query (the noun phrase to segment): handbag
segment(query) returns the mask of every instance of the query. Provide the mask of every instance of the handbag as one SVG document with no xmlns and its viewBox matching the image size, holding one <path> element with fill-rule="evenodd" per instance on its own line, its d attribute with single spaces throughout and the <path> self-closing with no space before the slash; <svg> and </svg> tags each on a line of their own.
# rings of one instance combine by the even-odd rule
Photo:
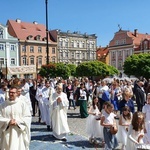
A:
<svg viewBox="0 0 150 150">
<path fill-rule="evenodd" d="M 118 129 L 116 125 L 112 126 L 111 125 L 110 130 L 111 134 L 116 134 L 118 131 Z"/>
</svg>

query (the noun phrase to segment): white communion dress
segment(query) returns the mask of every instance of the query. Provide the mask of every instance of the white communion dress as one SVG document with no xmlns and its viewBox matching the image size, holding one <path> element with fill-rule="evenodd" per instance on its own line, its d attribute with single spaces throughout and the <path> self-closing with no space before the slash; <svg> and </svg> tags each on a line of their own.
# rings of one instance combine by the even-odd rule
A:
<svg viewBox="0 0 150 150">
<path fill-rule="evenodd" d="M 100 126 L 100 120 L 96 120 L 99 116 L 100 118 L 99 114 L 100 114 L 98 107 L 96 105 L 96 109 L 93 108 L 93 106 L 90 107 L 91 112 L 96 113 L 96 115 L 89 114 L 88 118 L 87 116 L 86 127 L 86 131 L 89 136 L 90 137 L 95 138 L 93 137 L 98 138 L 102 136 L 102 132 Z"/>
</svg>

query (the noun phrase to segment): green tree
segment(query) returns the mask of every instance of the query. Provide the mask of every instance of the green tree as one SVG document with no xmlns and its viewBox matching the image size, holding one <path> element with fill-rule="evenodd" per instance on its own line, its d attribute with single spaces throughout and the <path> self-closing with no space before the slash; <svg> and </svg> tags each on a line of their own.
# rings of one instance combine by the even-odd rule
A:
<svg viewBox="0 0 150 150">
<path fill-rule="evenodd" d="M 69 77 L 71 74 L 71 72 L 69 68 L 66 64 L 62 63 L 57 63 L 56 68 L 56 76 L 58 77 L 62 77 L 64 79 L 70 78 Z"/>
<path fill-rule="evenodd" d="M 55 63 L 51 63 L 47 65 L 42 65 L 39 73 L 40 75 L 40 76 L 48 78 L 48 77 L 52 77 L 52 78 L 56 77 L 56 67 L 57 67 Z"/>
<path fill-rule="evenodd" d="M 144 53 L 140 54 L 135 54 L 130 56 L 125 60 L 124 65 L 124 73 L 128 75 L 129 76 L 133 75 L 137 77 L 144 76 L 142 77 L 149 78 L 150 76 L 150 54 L 146 53 L 142 54 Z"/>
<path fill-rule="evenodd" d="M 71 76 L 76 76 L 76 65 L 72 64 L 67 64 L 67 66 L 68 66 L 70 70 Z"/>
<path fill-rule="evenodd" d="M 66 65 L 62 63 L 51 63 L 47 65 L 42 65 L 42 66 L 39 73 L 42 77 L 47 77 L 45 78 L 52 77 L 50 78 L 59 77 L 63 77 L 61 78 L 65 79 L 69 78 L 70 74 L 71 74 L 70 71 L 69 67 Z"/>
<path fill-rule="evenodd" d="M 118 74 L 117 68 L 116 70 L 114 67 L 106 65 L 105 63 L 98 61 L 91 61 L 89 62 L 85 62 L 81 63 L 78 67 L 77 65 L 76 71 L 77 75 L 82 77 L 85 76 L 99 76 L 103 78 L 107 76 L 116 74 L 116 73 Z"/>
</svg>

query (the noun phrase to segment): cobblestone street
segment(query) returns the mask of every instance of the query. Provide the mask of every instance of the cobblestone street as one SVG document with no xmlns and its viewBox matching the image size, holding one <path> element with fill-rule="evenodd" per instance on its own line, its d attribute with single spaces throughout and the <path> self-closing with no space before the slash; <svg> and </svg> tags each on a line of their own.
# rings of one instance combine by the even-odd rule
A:
<svg viewBox="0 0 150 150">
<path fill-rule="evenodd" d="M 38 117 L 33 117 L 32 125 L 31 130 L 31 139 L 30 150 L 65 150 L 69 149 L 76 150 L 80 150 L 84 149 L 89 150 L 103 150 L 103 149 L 100 144 L 98 145 L 94 145 L 89 143 L 87 133 L 86 135 L 85 129 L 86 123 L 86 119 L 81 119 L 79 115 L 79 109 L 78 107 L 75 111 L 74 109 L 68 110 L 68 121 L 71 133 L 67 136 L 67 142 L 62 142 L 64 141 L 56 140 L 57 139 L 53 138 L 52 133 L 47 131 L 46 129 L 46 125 L 45 125 L 38 123 Z M 120 149 L 119 147 L 118 150 Z"/>
</svg>

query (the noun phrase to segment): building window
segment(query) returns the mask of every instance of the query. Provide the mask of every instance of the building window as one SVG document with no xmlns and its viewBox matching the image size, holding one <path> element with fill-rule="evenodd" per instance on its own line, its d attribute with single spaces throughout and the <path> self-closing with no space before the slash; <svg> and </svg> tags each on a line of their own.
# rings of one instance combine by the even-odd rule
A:
<svg viewBox="0 0 150 150">
<path fill-rule="evenodd" d="M 68 42 L 66 42 L 65 45 L 65 47 L 68 47 Z"/>
<path fill-rule="evenodd" d="M 4 65 L 4 58 L 0 58 L 0 65 Z"/>
<path fill-rule="evenodd" d="M 122 54 L 120 50 L 118 53 L 119 58 L 120 57 L 121 57 Z"/>
<path fill-rule="evenodd" d="M 55 48 L 52 48 L 52 54 L 55 54 Z"/>
<path fill-rule="evenodd" d="M 79 48 L 79 41 L 77 44 L 77 48 Z"/>
<path fill-rule="evenodd" d="M 33 65 L 34 65 L 34 58 L 32 56 L 30 59 L 30 64 Z"/>
<path fill-rule="evenodd" d="M 42 58 L 40 57 L 38 57 L 38 65 L 42 65 Z"/>
<path fill-rule="evenodd" d="M 4 29 L 0 28 L 0 39 L 3 39 L 3 30 Z"/>
<path fill-rule="evenodd" d="M 16 63 L 15 62 L 15 58 L 11 58 L 11 65 L 15 65 Z"/>
<path fill-rule="evenodd" d="M 22 58 L 22 63 L 23 65 L 27 65 L 27 58 L 25 57 Z"/>
<path fill-rule="evenodd" d="M 82 48 L 85 48 L 85 43 L 83 41 L 82 46 Z"/>
<path fill-rule="evenodd" d="M 74 59 L 74 52 L 71 53 L 71 58 Z"/>
<path fill-rule="evenodd" d="M 68 52 L 66 52 L 65 55 L 68 59 Z"/>
<path fill-rule="evenodd" d="M 23 45 L 22 48 L 22 52 L 26 52 L 26 46 Z"/>
<path fill-rule="evenodd" d="M 76 53 L 76 58 L 79 59 L 80 55 L 79 53 Z"/>
<path fill-rule="evenodd" d="M 11 45 L 11 46 L 10 50 L 13 51 L 15 50 L 15 45 Z"/>
<path fill-rule="evenodd" d="M 82 58 L 85 59 L 85 53 L 82 53 Z"/>
<path fill-rule="evenodd" d="M 60 41 L 59 44 L 60 47 L 63 47 L 63 41 Z"/>
<path fill-rule="evenodd" d="M 38 47 L 38 53 L 42 53 L 42 47 Z"/>
<path fill-rule="evenodd" d="M 93 43 L 92 46 L 93 50 L 95 46 L 94 45 Z"/>
<path fill-rule="evenodd" d="M 130 54 L 130 51 L 128 49 L 126 52 L 126 56 L 127 58 Z"/>
<path fill-rule="evenodd" d="M 32 46 L 30 46 L 30 53 L 34 53 L 34 47 Z"/>
<path fill-rule="evenodd" d="M 74 47 L 74 42 L 71 42 L 71 47 Z"/>
<path fill-rule="evenodd" d="M 0 44 L 0 50 L 4 50 L 4 44 Z"/>
<path fill-rule="evenodd" d="M 144 49 L 147 50 L 148 48 L 148 42 L 146 41 L 144 41 Z"/>
<path fill-rule="evenodd" d="M 55 57 L 52 57 L 52 62 L 55 62 Z"/>
</svg>

